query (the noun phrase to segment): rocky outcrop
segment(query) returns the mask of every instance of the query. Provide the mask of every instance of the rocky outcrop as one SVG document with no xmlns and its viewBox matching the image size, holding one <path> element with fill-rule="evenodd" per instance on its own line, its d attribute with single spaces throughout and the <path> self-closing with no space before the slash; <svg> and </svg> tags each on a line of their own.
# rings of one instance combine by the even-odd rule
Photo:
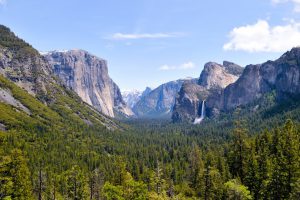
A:
<svg viewBox="0 0 300 200">
<path fill-rule="evenodd" d="M 104 60 L 92 55 L 86 51 L 82 50 L 72 50 L 68 51 L 54 51 L 43 54 L 48 61 L 51 64 L 53 72 L 59 77 L 65 86 L 75 91 L 80 96 L 82 100 L 95 108 L 99 111 L 111 117 L 115 117 L 116 113 L 127 116 L 133 115 L 131 109 L 127 106 L 122 97 L 119 87 L 111 79 L 108 74 L 107 62 Z"/>
<path fill-rule="evenodd" d="M 187 83 L 183 85 L 178 94 L 176 98 L 174 107 L 172 115 L 172 121 L 177 122 L 187 121 L 192 122 L 196 118 L 200 116 L 201 112 L 199 108 L 203 100 L 206 100 L 206 104 L 210 105 L 213 99 L 218 97 L 223 89 L 230 84 L 234 83 L 239 77 L 243 70 L 243 68 L 233 63 L 224 60 L 223 65 L 217 63 L 211 62 L 205 64 L 204 68 L 197 83 Z M 218 112 L 213 109 L 211 109 L 209 114 L 213 112 Z"/>
<path fill-rule="evenodd" d="M 51 76 L 51 72 L 50 65 L 36 52 L 25 52 L 22 54 L 18 51 L 11 50 L 8 48 L 3 48 L 2 49 L 0 45 L 0 74 L 16 83 L 20 87 L 24 89 L 33 96 L 37 96 L 41 101 L 43 97 L 47 92 L 47 88 L 48 83 L 55 82 Z"/>
<path fill-rule="evenodd" d="M 261 97 L 262 95 L 272 91 L 276 91 L 276 96 L 278 101 L 288 98 L 292 97 L 297 98 L 300 94 L 300 48 L 293 48 L 291 51 L 287 52 L 281 56 L 278 60 L 273 61 L 269 61 L 265 63 L 257 65 L 247 65 L 242 75 L 234 84 L 230 85 L 223 91 L 219 100 L 215 101 L 214 107 L 223 111 L 227 111 L 237 107 L 238 106 L 245 105 Z"/>
<path fill-rule="evenodd" d="M 6 88 L 7 89 L 1 88 L 0 89 L 0 102 L 11 105 L 12 106 L 18 109 L 23 111 L 27 114 L 30 115 L 31 113 L 29 109 L 25 106 L 18 100 L 14 98 L 10 91 Z"/>
<path fill-rule="evenodd" d="M 142 97 L 136 104 L 133 108 L 134 113 L 139 117 L 150 118 L 170 118 L 173 108 L 175 101 L 176 96 L 184 82 L 196 82 L 196 80 L 194 79 L 180 79 L 180 80 L 168 82 L 168 83 L 163 84 L 149 92 L 151 90 L 146 90 L 143 95 Z"/>
<path fill-rule="evenodd" d="M 225 60 L 223 65 L 222 65 L 212 62 L 205 64 L 204 68 L 201 74 L 199 79 L 198 84 L 204 87 L 209 90 L 210 89 L 219 89 L 224 88 L 237 80 L 241 73 L 240 71 L 241 67 L 233 63 L 230 63 L 226 61 Z"/>
</svg>

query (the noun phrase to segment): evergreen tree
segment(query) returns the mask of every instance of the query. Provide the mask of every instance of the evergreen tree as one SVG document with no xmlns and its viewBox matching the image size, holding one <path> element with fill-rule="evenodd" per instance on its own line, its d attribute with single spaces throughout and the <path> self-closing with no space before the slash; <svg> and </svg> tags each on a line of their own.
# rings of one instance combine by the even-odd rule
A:
<svg viewBox="0 0 300 200">
<path fill-rule="evenodd" d="M 257 199 L 266 199 L 269 195 L 268 185 L 270 180 L 271 172 L 271 167 L 270 152 L 272 142 L 271 140 L 270 133 L 266 131 L 263 132 L 262 136 L 258 136 L 255 141 L 256 145 L 255 144 L 256 149 L 257 167 L 257 177 L 258 179 L 256 184 L 257 190 L 254 194 L 254 198 Z"/>
<path fill-rule="evenodd" d="M 243 184 L 245 173 L 245 168 L 246 156 L 248 152 L 248 144 L 246 140 L 247 138 L 247 133 L 246 129 L 242 126 L 240 122 L 236 122 L 236 127 L 234 130 L 234 136 L 233 141 L 232 150 L 230 153 L 230 157 L 229 159 L 231 172 L 235 177 L 239 177 Z"/>
<path fill-rule="evenodd" d="M 272 199 L 284 199 L 288 198 L 292 190 L 292 185 L 296 182 L 299 177 L 299 140 L 298 135 L 295 130 L 293 123 L 289 120 L 288 120 L 285 126 L 282 130 L 276 130 L 273 141 L 273 157 L 272 161 L 274 166 L 272 170 L 273 171 L 270 184 L 269 186 L 270 190 L 270 194 Z"/>
<path fill-rule="evenodd" d="M 108 182 L 107 181 L 104 185 L 103 190 L 104 198 L 105 196 L 106 200 L 126 200 L 123 198 L 123 194 L 122 187 L 120 186 L 115 186 L 111 184 Z"/>
<path fill-rule="evenodd" d="M 23 155 L 22 151 L 18 149 L 13 149 L 9 155 L 0 157 L 0 199 L 4 199 L 28 200 L 33 198 L 32 193 L 32 187 L 30 179 L 30 172 L 27 166 L 27 162 Z"/>
<path fill-rule="evenodd" d="M 226 199 L 233 200 L 251 200 L 252 198 L 251 194 L 250 196 L 250 191 L 245 186 L 241 184 L 235 179 L 229 181 L 224 184 L 226 191 L 226 195 L 227 195 Z"/>
<path fill-rule="evenodd" d="M 86 199 L 87 197 L 87 181 L 83 171 L 81 170 L 79 166 L 75 165 L 70 170 L 66 171 L 64 180 L 66 184 L 67 196 L 67 197 L 75 200 L 79 200 Z"/>
<path fill-rule="evenodd" d="M 13 182 L 12 177 L 10 173 L 11 167 L 11 157 L 9 156 L 1 156 L 0 159 L 0 199 L 8 199 L 12 197 L 13 189 Z"/>
<path fill-rule="evenodd" d="M 160 194 L 161 194 L 164 188 L 163 189 L 165 182 L 165 180 L 163 178 L 163 173 L 162 168 L 160 162 L 157 161 L 157 166 L 154 173 L 153 182 L 155 192 L 159 195 Z"/>
<path fill-rule="evenodd" d="M 259 185 L 260 187 L 259 178 L 258 169 L 258 165 L 255 154 L 254 149 L 252 146 L 250 154 L 247 159 L 246 164 L 246 172 L 244 180 L 245 185 L 248 187 L 255 199 L 258 199 L 259 193 Z"/>
<path fill-rule="evenodd" d="M 202 182 L 204 170 L 204 165 L 202 160 L 202 156 L 200 148 L 194 143 L 190 154 L 190 177 L 191 186 L 196 192 L 199 197 L 202 195 L 203 191 L 203 180 Z"/>
<path fill-rule="evenodd" d="M 98 168 L 94 170 L 93 170 L 90 175 L 89 180 L 89 185 L 90 199 L 100 200 L 101 196 L 101 192 L 104 182 L 103 184 L 104 180 L 103 174 Z"/>
<path fill-rule="evenodd" d="M 218 170 L 214 166 L 214 156 L 210 153 L 208 153 L 205 164 L 204 177 L 203 176 L 204 184 L 204 196 L 203 196 L 205 200 L 220 199 L 222 198 L 222 189 L 223 191 L 222 184 L 222 179 L 221 175 Z"/>
</svg>

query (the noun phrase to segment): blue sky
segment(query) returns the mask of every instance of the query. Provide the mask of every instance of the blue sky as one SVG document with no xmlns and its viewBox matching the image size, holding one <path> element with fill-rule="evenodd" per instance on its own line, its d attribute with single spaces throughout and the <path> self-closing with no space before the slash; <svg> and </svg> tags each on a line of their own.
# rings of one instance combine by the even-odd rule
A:
<svg viewBox="0 0 300 200">
<path fill-rule="evenodd" d="M 122 0 L 62 0 L 0 0 L 0 23 L 9 27 L 19 36 L 41 51 L 69 49 L 84 49 L 99 57 L 106 59 L 109 64 L 109 74 L 122 90 L 135 89 L 141 90 L 148 86 L 154 87 L 165 82 L 187 77 L 198 77 L 205 63 L 209 61 L 221 62 L 226 59 L 241 65 L 260 63 L 270 59 L 275 59 L 291 47 L 300 45 L 300 0 L 211 0 L 207 1 L 195 0 Z"/>
</svg>

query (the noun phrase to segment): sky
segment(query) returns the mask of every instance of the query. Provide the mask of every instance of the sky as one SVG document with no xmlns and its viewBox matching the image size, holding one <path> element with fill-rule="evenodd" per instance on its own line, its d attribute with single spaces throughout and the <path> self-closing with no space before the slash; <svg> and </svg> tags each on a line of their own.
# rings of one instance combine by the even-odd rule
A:
<svg viewBox="0 0 300 200">
<path fill-rule="evenodd" d="M 260 63 L 278 58 L 282 53 L 300 44 L 300 0 L 169 0 L 42 0 L 0 0 L 0 23 L 7 26 L 20 37 L 31 44 L 40 51 L 79 49 L 84 49 L 95 55 L 108 61 L 109 74 L 122 90 L 129 90 L 134 89 L 143 90 L 146 86 L 155 87 L 166 82 L 187 77 L 199 77 L 205 63 L 212 61 L 221 63 L 225 60 L 234 62 L 242 66 Z"/>
</svg>

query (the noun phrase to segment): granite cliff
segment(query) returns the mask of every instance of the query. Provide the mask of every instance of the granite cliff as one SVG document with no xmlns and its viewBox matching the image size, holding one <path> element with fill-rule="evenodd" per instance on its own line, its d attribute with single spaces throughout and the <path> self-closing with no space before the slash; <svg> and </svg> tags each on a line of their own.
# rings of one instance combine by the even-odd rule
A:
<svg viewBox="0 0 300 200">
<path fill-rule="evenodd" d="M 109 77 L 108 72 L 107 62 L 83 50 L 71 50 L 67 51 L 54 51 L 43 54 L 45 58 L 50 64 L 54 74 L 58 76 L 64 85 L 74 91 L 80 96 L 82 100 L 108 116 L 113 117 L 121 115 L 126 116 L 132 116 L 133 114 L 130 108 L 126 104 L 122 97 L 120 90 L 116 83 Z"/>
</svg>

